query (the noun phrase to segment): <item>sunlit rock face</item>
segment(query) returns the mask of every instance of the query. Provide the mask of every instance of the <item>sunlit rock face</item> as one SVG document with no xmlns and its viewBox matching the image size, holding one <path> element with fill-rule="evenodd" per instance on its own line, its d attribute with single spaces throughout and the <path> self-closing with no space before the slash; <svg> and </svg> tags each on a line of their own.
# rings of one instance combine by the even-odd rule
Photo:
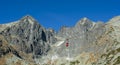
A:
<svg viewBox="0 0 120 65">
<path fill-rule="evenodd" d="M 109 21 L 105 23 L 101 22 L 96 22 L 92 21 L 87 18 L 86 17 L 79 20 L 73 27 L 69 27 L 65 26 L 60 29 L 61 30 L 56 33 L 53 29 L 46 29 L 35 20 L 35 19 L 28 15 L 15 22 L 13 22 L 5 24 L 0 24 L 0 65 L 19 65 L 17 64 L 26 65 L 119 65 L 120 63 L 120 32 L 120 16 L 115 17 L 113 18 Z"/>
<path fill-rule="evenodd" d="M 120 29 L 119 30 L 120 26 L 120 16 L 117 16 L 113 18 L 107 23 L 106 28 L 107 29 L 106 33 L 101 39 L 96 42 L 99 44 L 105 44 L 106 46 L 103 51 L 103 52 L 100 56 L 98 60 L 95 64 L 98 65 L 119 65 L 120 63 L 120 33 L 119 35 Z M 105 40 L 100 40 L 103 39 Z"/>
<path fill-rule="evenodd" d="M 58 32 L 58 36 L 62 37 L 66 39 L 69 39 L 69 43 L 70 45 L 68 49 L 70 49 L 69 53 L 70 53 L 72 57 L 76 56 L 76 55 L 81 53 L 81 51 L 82 53 L 84 49 L 85 52 L 90 52 L 94 50 L 93 46 L 92 48 L 93 44 L 92 43 L 96 41 L 101 35 L 105 33 L 106 30 L 104 26 L 105 26 L 105 23 L 101 22 L 94 22 L 86 18 L 82 18 L 81 20 L 77 22 L 77 24 L 73 27 L 62 27 L 59 33 Z M 61 47 L 61 49 L 64 49 L 66 48 Z M 66 52 L 63 50 L 63 54 L 64 53 Z"/>
</svg>

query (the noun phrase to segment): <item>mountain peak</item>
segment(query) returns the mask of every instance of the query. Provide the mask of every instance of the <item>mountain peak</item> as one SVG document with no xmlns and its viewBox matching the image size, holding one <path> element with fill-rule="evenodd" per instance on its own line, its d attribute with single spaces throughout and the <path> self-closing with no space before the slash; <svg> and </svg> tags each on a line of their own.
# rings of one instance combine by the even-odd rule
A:
<svg viewBox="0 0 120 65">
<path fill-rule="evenodd" d="M 35 20 L 32 16 L 28 15 L 25 16 L 21 19 L 28 19 Z"/>
<path fill-rule="evenodd" d="M 32 16 L 28 15 L 27 15 L 23 17 L 22 17 L 20 21 L 23 22 L 28 22 L 32 24 L 36 22 L 36 21 Z"/>
<path fill-rule="evenodd" d="M 83 21 L 90 20 L 86 17 L 84 17 L 80 20 L 85 20 Z"/>
<path fill-rule="evenodd" d="M 76 24 L 76 26 L 82 25 L 92 22 L 91 20 L 86 17 L 84 17 L 80 19 Z"/>
</svg>

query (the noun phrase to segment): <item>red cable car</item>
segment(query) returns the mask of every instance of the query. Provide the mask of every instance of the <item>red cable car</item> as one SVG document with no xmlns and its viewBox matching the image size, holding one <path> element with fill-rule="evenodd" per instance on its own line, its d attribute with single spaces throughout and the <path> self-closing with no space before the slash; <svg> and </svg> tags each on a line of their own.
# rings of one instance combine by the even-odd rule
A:
<svg viewBox="0 0 120 65">
<path fill-rule="evenodd" d="M 66 43 L 66 47 L 70 46 L 69 45 L 69 43 Z"/>
<path fill-rule="evenodd" d="M 68 47 L 69 46 L 68 39 L 67 40 L 66 47 Z"/>
</svg>

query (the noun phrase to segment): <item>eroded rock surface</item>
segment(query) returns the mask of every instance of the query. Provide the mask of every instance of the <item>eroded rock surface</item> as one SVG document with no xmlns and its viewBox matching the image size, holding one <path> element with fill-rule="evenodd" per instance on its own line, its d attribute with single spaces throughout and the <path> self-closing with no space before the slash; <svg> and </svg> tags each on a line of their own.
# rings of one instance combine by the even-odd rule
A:
<svg viewBox="0 0 120 65">
<path fill-rule="evenodd" d="M 120 63 L 120 20 L 120 16 L 115 17 L 106 23 L 100 22 L 94 22 L 90 20 L 87 18 L 83 18 L 79 21 L 77 22 L 75 26 L 71 27 L 62 27 L 60 31 L 57 33 L 52 29 L 46 29 L 41 25 L 34 19 L 30 16 L 26 16 L 21 19 L 15 22 L 10 23 L 6 24 L 1 24 L 0 27 L 0 65 L 5 65 L 3 64 L 12 65 L 36 65 L 34 64 L 41 65 L 119 65 Z M 69 43 L 68 47 L 66 47 L 66 43 Z"/>
</svg>

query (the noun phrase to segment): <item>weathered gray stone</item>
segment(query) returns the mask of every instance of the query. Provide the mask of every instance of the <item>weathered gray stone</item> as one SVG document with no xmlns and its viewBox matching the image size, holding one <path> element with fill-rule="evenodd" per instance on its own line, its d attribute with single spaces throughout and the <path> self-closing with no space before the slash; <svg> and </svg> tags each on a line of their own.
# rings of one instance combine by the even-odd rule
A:
<svg viewBox="0 0 120 65">
<path fill-rule="evenodd" d="M 73 58 L 75 56 L 78 54 L 79 54 L 84 51 L 89 52 L 89 51 L 92 52 L 90 51 L 95 49 L 92 47 L 91 48 L 92 43 L 96 41 L 99 37 L 105 33 L 106 29 L 104 28 L 105 24 L 101 22 L 98 22 L 96 23 L 86 18 L 83 18 L 79 21 L 78 22 L 74 27 L 62 27 L 62 28 L 58 34 L 58 36 L 68 39 L 69 39 L 69 43 L 70 45 L 68 49 L 71 50 L 69 52 Z M 65 49 L 65 45 L 66 41 L 61 48 L 62 49 L 63 49 L 63 54 L 61 56 L 67 55 L 65 54 L 66 52 L 64 49 Z"/>
<path fill-rule="evenodd" d="M 60 31 L 57 33 L 52 29 L 46 29 L 30 16 L 26 16 L 16 22 L 7 24 L 1 24 L 0 27 L 0 54 L 1 58 L 4 54 L 4 56 L 10 53 L 11 53 L 15 56 L 12 58 L 15 58 L 23 60 L 23 59 L 28 61 L 27 57 L 32 57 L 32 62 L 34 59 L 34 62 L 38 64 L 57 65 L 63 64 L 66 65 L 109 65 L 119 65 L 120 63 L 119 58 L 120 60 L 120 33 L 119 35 L 120 29 L 120 16 L 115 17 L 108 22 L 109 23 L 98 22 L 94 22 L 86 18 L 82 18 L 81 20 L 77 22 L 75 26 L 71 27 L 65 27 L 67 26 L 62 27 Z M 69 46 L 67 48 L 66 45 L 67 41 L 69 44 Z M 7 43 L 5 43 L 5 39 Z M 4 36 L 4 39 L 3 41 L 3 38 Z M 4 44 L 3 46 L 3 42 L 4 42 Z"/>
<path fill-rule="evenodd" d="M 49 49 L 50 51 L 50 46 L 49 44 L 53 43 L 54 38 L 55 40 L 53 33 L 55 32 L 50 32 L 48 29 L 48 31 L 43 27 L 35 20 L 30 16 L 26 16 L 21 19 L 14 25 L 6 27 L 6 29 L 2 30 L 0 33 L 5 36 L 6 40 L 12 45 L 14 45 L 18 48 L 15 48 L 20 51 L 22 51 L 28 53 L 33 53 L 33 56 L 36 56 L 41 55 L 39 56 L 43 55 L 46 55 L 48 51 Z"/>
</svg>

